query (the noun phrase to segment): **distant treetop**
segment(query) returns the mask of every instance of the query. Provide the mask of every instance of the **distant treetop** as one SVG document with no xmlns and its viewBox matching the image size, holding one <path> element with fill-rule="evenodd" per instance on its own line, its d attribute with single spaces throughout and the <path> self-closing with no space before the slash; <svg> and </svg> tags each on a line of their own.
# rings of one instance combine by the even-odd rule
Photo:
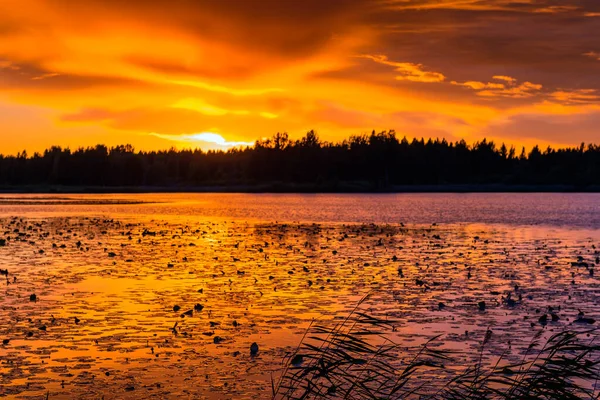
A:
<svg viewBox="0 0 600 400">
<path fill-rule="evenodd" d="M 163 151 L 137 151 L 129 144 L 109 148 L 103 145 L 73 150 L 54 146 L 39 154 L 29 155 L 24 151 L 14 156 L 0 156 L 0 186 L 39 185 L 92 186 L 219 186 L 281 184 L 335 188 L 342 184 L 357 183 L 374 190 L 383 190 L 400 185 L 494 184 L 517 185 L 562 185 L 579 186 L 600 185 L 600 146 L 582 144 L 578 147 L 554 149 L 548 146 L 544 151 L 535 145 L 529 153 L 502 145 L 484 139 L 469 146 L 465 141 L 449 142 L 444 139 L 399 139 L 393 130 L 354 136 L 337 143 L 322 141 L 314 131 L 310 131 L 299 140 L 291 140 L 287 133 L 278 133 L 270 138 L 257 141 L 254 146 L 220 151 L 182 150 L 171 149 Z"/>
</svg>

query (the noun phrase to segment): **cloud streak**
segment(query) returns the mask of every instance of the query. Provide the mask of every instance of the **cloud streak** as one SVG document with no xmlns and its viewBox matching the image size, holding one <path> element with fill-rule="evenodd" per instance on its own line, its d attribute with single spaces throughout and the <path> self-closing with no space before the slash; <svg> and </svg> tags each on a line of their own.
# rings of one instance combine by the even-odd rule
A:
<svg viewBox="0 0 600 400">
<path fill-rule="evenodd" d="M 423 65 L 421 64 L 406 62 L 397 62 L 389 60 L 387 56 L 383 55 L 361 55 L 359 57 L 371 60 L 377 63 L 393 67 L 394 71 L 399 74 L 395 76 L 395 80 L 404 81 L 431 83 L 437 83 L 445 81 L 445 76 L 438 72 L 426 71 Z"/>
</svg>

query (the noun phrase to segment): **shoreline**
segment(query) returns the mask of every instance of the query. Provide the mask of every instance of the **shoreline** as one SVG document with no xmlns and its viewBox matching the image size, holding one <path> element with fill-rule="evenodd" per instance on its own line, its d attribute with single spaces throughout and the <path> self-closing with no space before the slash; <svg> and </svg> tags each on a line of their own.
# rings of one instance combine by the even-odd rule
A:
<svg viewBox="0 0 600 400">
<path fill-rule="evenodd" d="M 194 186 L 65 186 L 61 185 L 51 186 L 6 186 L 0 187 L 0 194 L 97 194 L 176 193 L 248 193 L 265 194 L 269 193 L 294 194 L 362 194 L 442 193 L 600 193 L 600 186 L 596 185 L 588 186 L 564 185 L 517 185 L 495 184 L 453 184 L 431 185 L 393 185 L 379 188 L 363 183 L 342 183 L 335 185 L 314 185 L 271 183 L 272 184 L 248 185 L 216 185 Z"/>
</svg>

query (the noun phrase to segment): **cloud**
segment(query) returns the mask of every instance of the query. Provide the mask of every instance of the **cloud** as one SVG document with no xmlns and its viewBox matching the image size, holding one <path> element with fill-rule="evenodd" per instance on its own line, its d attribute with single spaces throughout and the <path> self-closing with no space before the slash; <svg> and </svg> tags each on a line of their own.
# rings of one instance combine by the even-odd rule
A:
<svg viewBox="0 0 600 400">
<path fill-rule="evenodd" d="M 31 78 L 33 80 L 41 80 L 50 78 L 58 76 L 60 76 L 60 74 L 56 73 L 47 73 Z"/>
<path fill-rule="evenodd" d="M 193 81 L 187 81 L 171 80 L 167 82 L 174 84 L 193 87 L 215 92 L 230 94 L 236 96 L 256 96 L 264 94 L 273 93 L 283 92 L 284 90 L 280 88 L 249 89 L 238 89 L 217 85 L 210 84 L 205 82 Z"/>
<path fill-rule="evenodd" d="M 445 80 L 445 76 L 438 72 L 426 71 L 422 64 L 418 64 L 406 62 L 400 62 L 390 61 L 386 55 L 361 55 L 360 57 L 368 59 L 380 64 L 394 67 L 394 71 L 400 73 L 394 79 L 402 81 L 404 80 L 413 82 L 436 83 L 442 82 Z"/>
<path fill-rule="evenodd" d="M 230 110 L 218 107 L 207 103 L 200 99 L 188 98 L 178 101 L 170 107 L 177 108 L 186 109 L 198 112 L 206 115 L 215 116 L 238 115 L 250 115 L 250 112 L 247 110 Z"/>
<path fill-rule="evenodd" d="M 433 65 L 449 79 L 459 82 L 472 81 L 483 81 L 494 75 L 503 75 L 520 78 L 519 80 L 539 83 L 546 87 L 570 87 L 575 80 L 580 87 L 594 87 L 599 84 L 593 77 L 598 67 L 581 59 L 581 54 L 600 47 L 600 37 L 594 33 L 597 29 L 597 19 L 586 16 L 587 13 L 600 11 L 600 2 L 590 1 L 569 2 L 574 8 L 552 13 L 540 13 L 535 10 L 558 5 L 557 1 L 437 1 L 426 0 L 422 1 L 390 1 L 394 6 L 387 17 L 381 17 L 391 32 L 383 37 L 382 52 L 392 59 L 408 58 L 424 65 Z"/>
<path fill-rule="evenodd" d="M 114 115 L 111 111 L 103 109 L 85 109 L 76 113 L 64 115 L 61 118 L 62 121 L 69 122 L 87 122 L 92 121 L 96 122 L 108 120 L 112 119 Z"/>
<path fill-rule="evenodd" d="M 573 5 L 550 5 L 552 6 L 541 7 L 534 10 L 535 13 L 548 13 L 552 14 L 561 13 L 565 13 L 574 12 L 580 10 L 580 7 Z"/>
<path fill-rule="evenodd" d="M 20 67 L 14 64 L 10 61 L 6 60 L 1 60 L 0 58 L 0 69 L 17 70 L 21 69 L 20 68 Z"/>
<path fill-rule="evenodd" d="M 600 102 L 600 93 L 595 89 L 580 89 L 576 90 L 559 90 L 551 93 L 550 96 L 553 99 L 559 102 L 566 104 L 570 104 L 574 105 L 581 104 L 595 103 Z"/>
<path fill-rule="evenodd" d="M 542 89 L 542 85 L 529 82 L 524 82 L 524 83 L 503 88 L 498 89 L 494 88 L 490 88 L 486 90 L 476 93 L 480 96 L 489 97 L 499 97 L 522 98 L 526 98 L 534 96 Z"/>
<path fill-rule="evenodd" d="M 0 92 L 15 92 L 24 99 L 30 93 L 35 93 L 35 100 L 39 99 L 56 104 L 58 97 L 71 94 L 75 91 L 86 90 L 92 88 L 134 88 L 138 89 L 144 86 L 148 87 L 152 85 L 133 78 L 128 78 L 99 73 L 93 76 L 71 73 L 61 73 L 29 63 L 5 60 L 0 62 Z"/>
<path fill-rule="evenodd" d="M 389 10 L 450 10 L 471 11 L 492 13 L 495 12 L 507 12 L 552 14 L 561 13 L 577 13 L 590 14 L 590 10 L 595 9 L 593 1 L 574 1 L 575 4 L 556 4 L 556 0 L 488 0 L 484 1 L 480 0 L 388 0 L 384 2 Z"/>
<path fill-rule="evenodd" d="M 463 86 L 474 90 L 481 90 L 486 89 L 499 90 L 504 89 L 507 87 L 503 84 L 499 83 L 486 83 L 474 81 L 469 81 L 461 83 L 460 82 L 452 81 L 451 84 L 459 86 Z"/>
<path fill-rule="evenodd" d="M 591 51 L 589 52 L 583 54 L 583 55 L 594 59 L 598 61 L 600 61 L 600 54 L 599 52 Z"/>
<path fill-rule="evenodd" d="M 259 115 L 264 118 L 270 119 L 274 119 L 280 117 L 276 114 L 272 113 L 262 111 L 264 112 L 260 112 Z"/>
<path fill-rule="evenodd" d="M 475 81 L 460 82 L 452 81 L 452 85 L 462 86 L 474 90 L 478 96 L 489 98 L 505 97 L 506 98 L 528 98 L 538 95 L 543 86 L 540 84 L 536 84 L 529 82 L 525 82 L 518 84 L 515 78 L 504 76 L 494 76 L 493 79 L 502 81 L 506 83 L 487 83 Z"/>
<path fill-rule="evenodd" d="M 211 104 L 201 99 L 195 98 L 184 98 L 171 105 L 172 108 L 177 108 L 195 111 L 208 116 L 219 116 L 223 117 L 228 116 L 245 116 L 256 115 L 265 118 L 271 119 L 278 118 L 278 115 L 267 111 L 259 111 L 253 112 L 248 110 L 236 109 L 228 109 Z"/>
<path fill-rule="evenodd" d="M 512 84 L 517 81 L 516 80 L 516 79 L 512 77 L 499 75 L 495 75 L 497 76 L 493 76 L 494 81 L 495 80 L 498 80 L 505 81 L 511 84 Z"/>
<path fill-rule="evenodd" d="M 572 114 L 561 114 L 555 115 L 537 112 L 530 112 L 511 116 L 493 123 L 482 133 L 485 135 L 513 139 L 531 139 L 548 143 L 555 143 L 569 145 L 576 145 L 582 142 L 591 143 L 597 143 L 600 132 L 600 109 L 590 109 L 583 112 Z"/>
</svg>

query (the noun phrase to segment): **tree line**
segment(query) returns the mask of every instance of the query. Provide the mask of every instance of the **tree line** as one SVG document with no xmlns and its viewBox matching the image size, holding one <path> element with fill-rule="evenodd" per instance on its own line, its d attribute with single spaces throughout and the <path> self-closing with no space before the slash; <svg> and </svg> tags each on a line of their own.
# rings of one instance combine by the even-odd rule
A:
<svg viewBox="0 0 600 400">
<path fill-rule="evenodd" d="M 137 151 L 130 145 L 122 145 L 109 148 L 103 145 L 72 150 L 68 148 L 52 147 L 43 152 L 29 155 L 24 151 L 14 156 L 0 154 L 0 186 L 50 186 L 54 185 L 75 186 L 119 187 L 134 186 L 159 187 L 242 186 L 277 184 L 332 188 L 354 183 L 370 190 L 384 190 L 400 185 L 469 185 L 492 184 L 517 185 L 565 185 L 581 187 L 600 184 L 600 146 L 591 144 L 559 149 L 534 147 L 527 153 L 524 148 L 517 154 L 516 148 L 484 139 L 471 145 L 464 141 L 450 142 L 443 139 L 399 139 L 393 130 L 355 136 L 336 143 L 322 141 L 313 130 L 298 140 L 291 140 L 286 133 L 278 133 L 270 138 L 257 141 L 253 146 L 222 151 L 183 150 L 149 151 Z"/>
</svg>

